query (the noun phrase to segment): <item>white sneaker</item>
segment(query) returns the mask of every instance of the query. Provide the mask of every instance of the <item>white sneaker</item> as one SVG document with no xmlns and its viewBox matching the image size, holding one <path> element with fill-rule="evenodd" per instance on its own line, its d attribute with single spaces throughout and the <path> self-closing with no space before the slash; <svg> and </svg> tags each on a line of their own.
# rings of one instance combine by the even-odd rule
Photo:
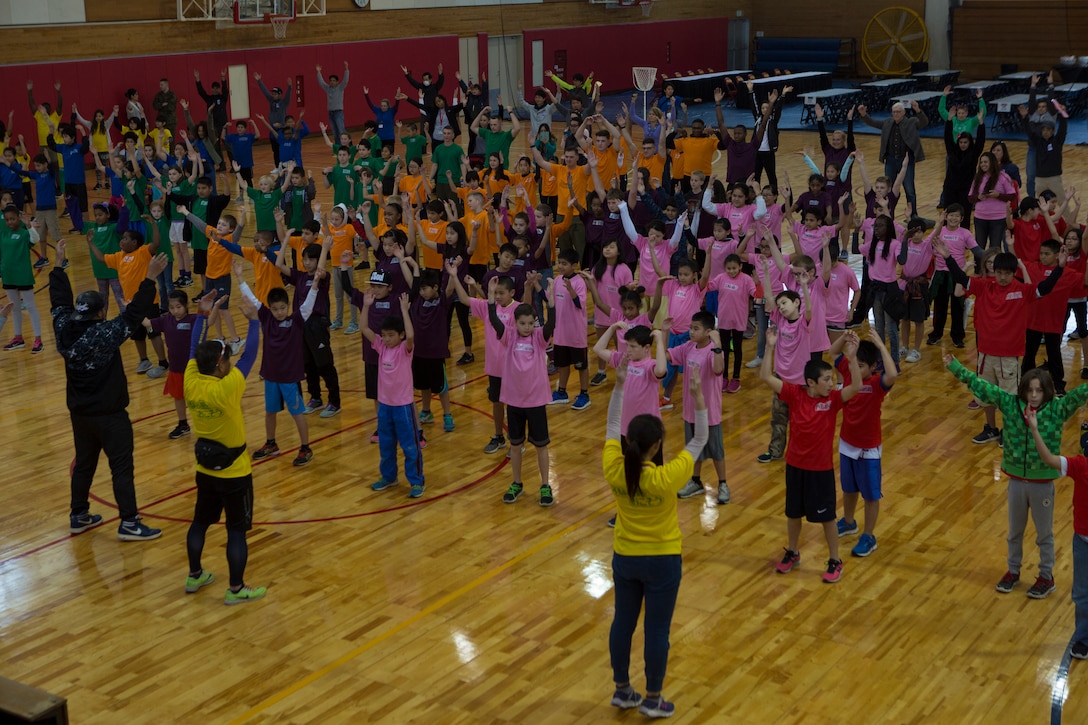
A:
<svg viewBox="0 0 1088 725">
<path fill-rule="evenodd" d="M 762 362 L 762 357 L 757 357 L 745 364 L 745 368 L 757 368 L 761 366 Z"/>
<path fill-rule="evenodd" d="M 916 350 L 910 350 L 904 358 L 906 362 L 911 363 L 919 362 L 922 357 L 920 351 Z"/>
<path fill-rule="evenodd" d="M 239 339 L 235 341 L 229 342 L 228 341 L 228 345 L 231 351 L 232 356 L 236 356 L 244 349 L 245 343 L 245 339 Z"/>
<path fill-rule="evenodd" d="M 905 357 L 908 353 L 908 348 L 904 347 L 905 346 L 900 346 L 899 351 L 899 357 L 901 358 Z"/>
</svg>

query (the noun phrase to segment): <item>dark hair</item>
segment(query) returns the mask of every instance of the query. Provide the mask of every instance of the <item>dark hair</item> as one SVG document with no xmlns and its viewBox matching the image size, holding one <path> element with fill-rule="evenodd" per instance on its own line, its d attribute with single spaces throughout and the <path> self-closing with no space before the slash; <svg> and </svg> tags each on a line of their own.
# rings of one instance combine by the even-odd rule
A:
<svg viewBox="0 0 1088 725">
<path fill-rule="evenodd" d="M 657 231 L 664 235 L 666 231 L 665 223 L 659 219 L 652 219 L 647 225 L 647 232 L 652 231 Z"/>
<path fill-rule="evenodd" d="M 303 231 L 308 231 L 314 234 L 319 234 L 321 230 L 321 226 L 320 222 L 315 219 L 311 219 L 303 223 L 302 228 Z"/>
<path fill-rule="evenodd" d="M 229 359 L 231 354 L 231 348 L 225 341 L 213 339 L 202 342 L 197 345 L 194 356 L 199 373 L 212 376 L 217 368 L 221 359 Z"/>
<path fill-rule="evenodd" d="M 870 340 L 862 340 L 858 342 L 857 355 L 858 362 L 863 362 L 871 368 L 875 366 L 877 362 L 881 360 L 881 353 L 875 344 Z"/>
<path fill-rule="evenodd" d="M 639 345 L 644 347 L 650 345 L 653 339 L 652 335 L 652 331 L 650 327 L 643 325 L 636 325 L 628 329 L 624 335 L 624 339 L 633 341 Z"/>
<path fill-rule="evenodd" d="M 702 310 L 692 316 L 691 322 L 700 324 L 705 329 L 709 331 L 715 329 L 715 316 L 708 311 Z"/>
<path fill-rule="evenodd" d="M 684 268 L 690 269 L 698 278 L 699 268 L 696 261 L 688 257 L 684 257 L 677 263 L 677 269 Z"/>
<path fill-rule="evenodd" d="M 729 265 L 730 263 L 734 263 L 738 265 L 743 265 L 743 261 L 739 255 L 735 253 L 728 255 L 723 262 L 723 266 Z"/>
<path fill-rule="evenodd" d="M 1031 197 L 1027 197 L 1020 201 L 1018 211 L 1020 216 L 1031 210 L 1040 208 L 1040 206 L 1037 198 Z"/>
<path fill-rule="evenodd" d="M 629 497 L 633 499 L 636 494 L 640 493 L 640 480 L 647 452 L 656 444 L 663 444 L 665 431 L 663 422 L 660 418 L 651 414 L 640 414 L 631 419 L 628 425 L 627 432 L 622 441 L 622 446 L 624 457 L 624 468 L 627 492 Z"/>
<path fill-rule="evenodd" d="M 774 297 L 776 302 L 781 299 L 785 299 L 796 302 L 800 302 L 802 298 L 796 291 L 785 289 Z"/>
<path fill-rule="evenodd" d="M 573 265 L 577 264 L 579 260 L 579 254 L 574 248 L 568 248 L 559 251 L 556 258 L 559 260 L 565 261 Z"/>
<path fill-rule="evenodd" d="M 425 208 L 427 212 L 434 212 L 442 215 L 445 211 L 445 207 L 441 200 L 437 199 L 433 199 L 427 203 Z"/>
<path fill-rule="evenodd" d="M 995 155 L 989 151 L 981 153 L 979 159 L 986 158 L 990 161 L 990 169 L 986 183 L 984 188 L 982 184 L 983 177 L 988 175 L 982 171 L 980 162 L 976 170 L 970 189 L 976 194 L 987 193 L 992 192 L 996 186 L 1001 171 Z"/>
<path fill-rule="evenodd" d="M 945 209 L 945 213 L 948 214 L 958 213 L 962 216 L 964 214 L 964 210 L 963 206 L 958 203 L 953 203 L 948 205 Z"/>
<path fill-rule="evenodd" d="M 714 222 L 714 226 L 723 228 L 727 232 L 731 232 L 731 223 L 729 219 L 725 217 L 718 217 Z"/>
<path fill-rule="evenodd" d="M 167 296 L 169 300 L 176 301 L 188 308 L 189 299 L 187 293 L 180 289 L 174 288 Z"/>
<path fill-rule="evenodd" d="M 446 242 L 445 253 L 446 259 L 451 259 L 467 251 L 467 234 L 462 222 L 458 220 L 448 222 L 447 230 L 452 229 L 457 236 L 457 241 L 452 245 Z"/>
<path fill-rule="evenodd" d="M 422 287 L 431 287 L 440 285 L 442 276 L 440 271 L 436 269 L 425 269 L 421 271 L 419 278 L 419 285 Z"/>
<path fill-rule="evenodd" d="M 275 287 L 268 292 L 267 303 L 269 307 L 278 303 L 288 304 L 290 300 L 287 290 L 282 287 Z"/>
<path fill-rule="evenodd" d="M 137 90 L 134 88 L 129 88 L 125 93 L 126 98 L 130 100 L 137 94 Z"/>
<path fill-rule="evenodd" d="M 870 265 L 874 262 L 876 254 L 876 250 L 878 242 L 882 242 L 881 259 L 887 259 L 895 236 L 895 228 L 893 220 L 888 215 L 879 215 L 874 219 L 873 228 L 873 238 L 868 251 L 868 258 Z M 881 232 L 877 232 L 877 224 L 881 225 Z M 955 205 L 949 205 L 949 210 Z"/>
<path fill-rule="evenodd" d="M 593 270 L 593 276 L 598 281 L 602 280 L 605 272 L 609 266 L 608 262 L 602 254 L 595 264 Z M 601 250 L 608 246 L 613 244 L 617 245 L 617 250 L 621 249 L 620 248 L 618 239 L 613 238 L 602 241 L 601 246 Z M 622 257 L 618 254 L 612 266 L 614 270 L 618 265 L 623 263 Z"/>
<path fill-rule="evenodd" d="M 212 182 L 210 178 L 205 176 L 200 176 L 196 181 L 196 186 L 204 186 L 211 187 L 213 186 Z"/>
<path fill-rule="evenodd" d="M 35 163 L 44 164 L 48 165 L 49 163 L 48 158 L 42 153 L 38 153 L 33 157 L 32 161 Z"/>
<path fill-rule="evenodd" d="M 990 148 L 991 154 L 995 148 L 1000 147 L 1002 151 L 1003 164 L 1012 164 L 1007 146 L 1004 141 L 999 140 L 992 143 Z"/>
<path fill-rule="evenodd" d="M 816 381 L 825 373 L 833 370 L 831 365 L 821 359 L 811 359 L 805 364 L 804 371 L 804 376 L 806 383 L 810 380 Z"/>
<path fill-rule="evenodd" d="M 535 317 L 535 310 L 531 304 L 521 303 L 514 309 L 514 319 L 516 320 L 526 316 Z"/>
<path fill-rule="evenodd" d="M 1055 396 L 1055 392 L 1053 380 L 1048 370 L 1044 368 L 1035 368 L 1026 372 L 1022 375 L 1018 389 L 1018 396 L 1022 401 L 1026 403 L 1030 384 L 1033 380 L 1038 380 L 1042 389 L 1043 395 L 1042 406 L 1053 400 Z"/>
<path fill-rule="evenodd" d="M 238 220 L 234 215 L 230 214 L 222 214 L 219 219 L 221 221 L 225 221 L 232 231 L 237 228 Z"/>
<path fill-rule="evenodd" d="M 514 256 L 516 260 L 518 254 L 518 250 L 511 242 L 507 242 L 502 244 L 499 248 L 498 252 L 500 255 L 504 253 L 508 253 Z"/>
<path fill-rule="evenodd" d="M 993 259 L 994 270 L 999 271 L 1016 272 L 1018 268 L 1018 261 L 1015 255 L 1009 252 L 999 252 Z"/>
<path fill-rule="evenodd" d="M 634 287 L 621 286 L 618 290 L 620 297 L 620 307 L 629 302 L 635 305 L 636 307 L 641 308 L 643 300 L 642 296 L 646 289 L 642 286 Z M 627 334 L 631 334 L 629 330 Z"/>
<path fill-rule="evenodd" d="M 1042 242 L 1040 246 L 1041 249 L 1046 249 L 1055 254 L 1059 252 L 1062 246 L 1060 241 L 1053 239 L 1049 239 Z"/>
<path fill-rule="evenodd" d="M 322 251 L 322 245 L 315 243 L 310 243 L 305 246 L 302 251 L 302 255 L 303 259 L 319 259 Z"/>
<path fill-rule="evenodd" d="M 391 315 L 383 320 L 380 328 L 382 332 L 389 331 L 393 331 L 401 334 L 405 334 L 405 328 L 404 319 L 398 315 Z"/>
<path fill-rule="evenodd" d="M 127 236 L 131 239 L 136 243 L 137 247 L 143 246 L 145 241 L 144 236 L 140 231 L 133 229 L 127 229 L 122 236 Z"/>
<path fill-rule="evenodd" d="M 500 275 L 496 277 L 496 283 L 497 287 L 502 287 L 510 292 L 514 292 L 516 289 L 516 283 L 513 277 L 506 275 Z"/>
</svg>

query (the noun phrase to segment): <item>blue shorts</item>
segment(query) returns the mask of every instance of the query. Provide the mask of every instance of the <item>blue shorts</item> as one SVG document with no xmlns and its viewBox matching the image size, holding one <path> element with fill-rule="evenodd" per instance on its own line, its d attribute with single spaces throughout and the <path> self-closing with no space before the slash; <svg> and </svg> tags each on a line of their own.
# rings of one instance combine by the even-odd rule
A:
<svg viewBox="0 0 1088 725">
<path fill-rule="evenodd" d="M 882 497 L 881 487 L 882 477 L 881 458 L 869 458 L 855 459 L 840 452 L 840 476 L 842 487 L 844 493 L 860 493 L 864 501 L 879 501 Z"/>
<path fill-rule="evenodd" d="M 293 416 L 303 414 L 305 407 L 300 383 L 279 383 L 265 380 L 265 413 L 277 413 L 286 408 L 289 414 Z"/>
</svg>

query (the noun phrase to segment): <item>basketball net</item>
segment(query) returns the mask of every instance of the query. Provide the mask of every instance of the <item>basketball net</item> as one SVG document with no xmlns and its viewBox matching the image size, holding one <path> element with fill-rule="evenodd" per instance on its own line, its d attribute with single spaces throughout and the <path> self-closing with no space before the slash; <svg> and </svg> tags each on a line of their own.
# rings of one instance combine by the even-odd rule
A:
<svg viewBox="0 0 1088 725">
<path fill-rule="evenodd" d="M 269 20 L 273 28 L 275 39 L 285 39 L 286 37 L 287 27 L 291 20 L 291 16 L 271 16 Z"/>
<path fill-rule="evenodd" d="M 642 12 L 643 17 L 650 17 L 652 9 L 654 0 L 641 0 L 640 4 Z"/>
<path fill-rule="evenodd" d="M 654 67 L 632 67 L 633 81 L 636 89 L 643 93 L 643 119 L 646 119 L 647 106 L 646 93 L 653 89 L 656 80 L 658 68 Z"/>
</svg>

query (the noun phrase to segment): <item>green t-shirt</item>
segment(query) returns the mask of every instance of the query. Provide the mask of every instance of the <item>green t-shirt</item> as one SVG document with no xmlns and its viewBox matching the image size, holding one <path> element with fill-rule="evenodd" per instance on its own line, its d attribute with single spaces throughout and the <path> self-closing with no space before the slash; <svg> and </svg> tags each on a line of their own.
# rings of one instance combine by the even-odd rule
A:
<svg viewBox="0 0 1088 725">
<path fill-rule="evenodd" d="M 344 146 L 336 143 L 334 143 L 332 147 L 332 151 L 334 158 L 338 158 L 338 153 L 341 148 L 346 149 L 349 153 L 349 164 L 355 161 L 358 151 L 358 147 L 355 145 L 348 145 Z"/>
<path fill-rule="evenodd" d="M 116 223 L 108 223 L 104 225 L 96 225 L 92 229 L 91 243 L 95 245 L 103 255 L 115 253 L 120 251 L 119 236 L 116 230 Z M 91 261 L 93 276 L 97 279 L 116 279 L 118 275 L 117 270 L 107 267 L 104 262 L 101 262 L 92 254 Z"/>
<path fill-rule="evenodd" d="M 139 220 L 140 216 L 146 211 L 146 191 L 148 184 L 146 177 L 140 176 L 131 179 L 126 179 L 123 185 L 122 190 L 124 205 L 129 212 L 130 219 L 134 221 Z M 129 192 L 129 182 L 134 182 L 134 191 Z"/>
<path fill-rule="evenodd" d="M 437 165 L 435 183 L 440 184 L 450 184 L 457 187 L 461 182 L 461 161 L 464 157 L 464 150 L 456 143 L 447 145 L 443 143 L 435 148 L 432 154 L 432 161 Z M 446 174 L 447 170 L 452 173 L 452 180 L 447 179 Z"/>
<path fill-rule="evenodd" d="M 195 250 L 207 250 L 209 243 L 208 239 L 204 233 L 204 227 L 191 224 L 191 247 Z M 206 223 L 208 217 L 209 203 L 210 199 L 205 199 L 198 197 L 193 201 L 192 206 L 188 211 Z"/>
<path fill-rule="evenodd" d="M 174 263 L 174 256 L 171 243 L 169 237 L 169 232 L 172 221 L 165 215 L 154 222 L 154 227 L 157 228 L 159 235 L 159 245 L 157 253 L 167 254 L 168 262 Z M 145 241 L 150 244 L 154 239 L 154 232 L 151 227 L 153 225 L 148 225 L 148 229 Z"/>
<path fill-rule="evenodd" d="M 388 171 L 381 176 L 384 178 L 390 178 L 395 177 L 397 170 L 399 166 L 399 161 L 391 159 L 388 165 Z M 383 159 L 381 168 L 384 168 L 386 163 Z"/>
<path fill-rule="evenodd" d="M 254 201 L 257 230 L 275 232 L 277 227 L 274 212 L 278 207 L 283 195 L 280 188 L 275 188 L 269 192 L 263 192 L 259 189 L 247 186 L 247 196 Z"/>
<path fill-rule="evenodd" d="M 300 231 L 304 223 L 309 220 L 305 216 L 307 210 L 306 187 L 292 187 L 294 193 L 291 193 L 285 208 L 285 222 L 287 227 Z"/>
<path fill-rule="evenodd" d="M 172 188 L 171 193 L 180 196 L 191 196 L 195 195 L 195 185 L 186 178 Z M 173 221 L 184 221 L 185 217 L 177 212 L 177 205 L 173 203 L 169 203 L 169 218 Z"/>
<path fill-rule="evenodd" d="M 406 146 L 405 159 L 406 163 L 413 159 L 422 160 L 427 144 L 427 138 L 421 134 L 417 134 L 413 136 L 402 137 L 401 142 Z"/>
<path fill-rule="evenodd" d="M 351 206 L 356 205 L 357 190 L 361 184 L 358 176 L 351 166 L 336 166 L 326 177 L 332 186 L 334 194 L 333 201 L 334 205 L 342 203 Z"/>
<path fill-rule="evenodd" d="M 33 246 L 29 230 L 21 226 L 13 231 L 5 227 L 0 234 L 0 279 L 5 287 L 23 287 L 32 288 L 34 284 L 34 274 L 30 257 L 30 251 Z"/>
<path fill-rule="evenodd" d="M 487 128 L 480 128 L 478 135 L 485 140 L 485 156 L 497 151 L 501 153 L 504 167 L 511 167 L 510 150 L 513 140 L 513 136 L 511 131 L 505 130 L 498 132 L 493 132 Z"/>
</svg>

